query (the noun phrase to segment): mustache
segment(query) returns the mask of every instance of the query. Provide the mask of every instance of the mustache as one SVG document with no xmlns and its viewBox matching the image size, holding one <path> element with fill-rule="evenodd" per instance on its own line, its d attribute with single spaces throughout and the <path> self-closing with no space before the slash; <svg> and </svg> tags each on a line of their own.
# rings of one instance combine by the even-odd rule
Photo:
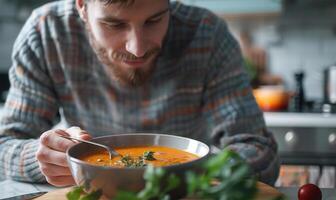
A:
<svg viewBox="0 0 336 200">
<path fill-rule="evenodd" d="M 142 59 L 145 60 L 153 55 L 158 54 L 160 52 L 161 48 L 157 47 L 158 48 L 154 48 L 146 52 L 144 56 L 140 57 L 138 57 L 130 53 L 116 52 L 112 52 L 111 57 L 113 59 L 123 61 L 131 61 L 138 60 Z"/>
</svg>

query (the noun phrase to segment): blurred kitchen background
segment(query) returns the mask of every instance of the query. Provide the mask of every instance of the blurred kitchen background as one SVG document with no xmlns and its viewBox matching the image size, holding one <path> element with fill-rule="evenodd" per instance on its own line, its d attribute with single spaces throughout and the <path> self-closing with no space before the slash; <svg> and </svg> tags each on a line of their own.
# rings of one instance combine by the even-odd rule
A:
<svg viewBox="0 0 336 200">
<path fill-rule="evenodd" d="M 336 164 L 336 37 L 336 0 L 330 0 L 193 0 L 179 0 L 184 3 L 208 8 L 226 20 L 230 29 L 241 45 L 244 56 L 245 65 L 250 77 L 256 99 L 260 107 L 265 113 L 265 119 L 268 127 L 274 134 L 279 145 L 279 153 L 281 157 L 282 166 L 277 186 L 299 186 L 308 182 L 317 184 L 321 187 L 335 188 L 336 182 L 335 168 Z M 7 72 L 11 64 L 11 52 L 13 43 L 23 24 L 33 8 L 48 1 L 44 0 L 1 0 L 0 13 L 0 105 L 4 101 L 9 84 L 8 83 Z"/>
</svg>

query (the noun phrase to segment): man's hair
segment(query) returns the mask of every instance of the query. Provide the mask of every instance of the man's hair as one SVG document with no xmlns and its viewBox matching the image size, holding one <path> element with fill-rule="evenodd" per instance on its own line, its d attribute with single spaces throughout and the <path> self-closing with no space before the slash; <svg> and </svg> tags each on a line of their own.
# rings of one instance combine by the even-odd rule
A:
<svg viewBox="0 0 336 200">
<path fill-rule="evenodd" d="M 128 6 L 133 4 L 135 0 L 97 0 L 101 2 L 102 2 L 106 5 L 115 4 L 113 3 L 119 4 L 124 6 Z M 94 0 L 85 0 L 87 2 L 92 1 Z"/>
<path fill-rule="evenodd" d="M 97 0 L 102 2 L 106 5 L 108 5 L 116 3 L 121 5 L 124 6 L 128 6 L 133 4 L 135 0 Z M 91 1 L 93 0 L 85 0 L 86 2 Z M 169 0 L 168 1 L 169 3 Z"/>
</svg>

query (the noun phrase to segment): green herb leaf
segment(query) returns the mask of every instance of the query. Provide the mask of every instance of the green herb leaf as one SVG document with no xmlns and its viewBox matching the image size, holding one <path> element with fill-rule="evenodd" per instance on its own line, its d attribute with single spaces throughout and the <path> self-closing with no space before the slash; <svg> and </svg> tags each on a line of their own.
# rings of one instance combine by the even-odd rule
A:
<svg viewBox="0 0 336 200">
<path fill-rule="evenodd" d="M 163 193 L 166 193 L 176 188 L 180 185 L 181 181 L 175 174 L 170 174 L 167 179 L 167 184 L 165 188 L 163 189 Z"/>
<path fill-rule="evenodd" d="M 102 193 L 102 190 L 92 191 L 94 192 L 88 193 L 88 194 L 84 192 L 83 187 L 84 186 L 78 186 L 80 187 L 75 187 L 70 191 L 66 194 L 67 199 L 70 200 L 97 200 L 101 197 Z M 83 195 L 85 196 L 82 196 Z"/>
<path fill-rule="evenodd" d="M 99 200 L 99 198 L 100 198 L 102 194 L 102 190 L 96 190 L 98 191 L 94 191 L 80 198 L 80 200 Z"/>
<path fill-rule="evenodd" d="M 83 188 L 82 186 L 78 186 L 76 187 L 75 187 L 70 191 L 66 194 L 67 199 L 70 200 L 79 200 L 79 199 L 81 195 L 82 192 L 83 194 Z"/>
<path fill-rule="evenodd" d="M 146 170 L 144 174 L 144 179 L 146 180 L 146 184 L 144 189 L 138 193 L 138 197 L 145 200 L 154 198 L 160 196 L 160 184 L 163 177 L 165 173 L 163 169 L 161 168 L 155 168 L 154 166 L 150 165 L 146 168 Z"/>
<path fill-rule="evenodd" d="M 232 151 L 226 150 L 208 160 L 204 166 L 205 173 L 199 175 L 192 173 L 194 172 L 187 173 L 187 177 L 186 179 L 188 187 L 188 195 L 199 198 L 210 199 L 236 200 L 247 199 L 253 199 L 257 191 L 256 184 L 256 180 L 251 174 L 250 169 L 248 165 L 239 155 Z M 218 183 L 214 184 L 211 182 L 214 180 L 218 180 Z"/>
<path fill-rule="evenodd" d="M 143 155 L 144 160 L 152 161 L 157 159 L 154 158 L 154 152 L 152 151 L 145 151 Z"/>
</svg>

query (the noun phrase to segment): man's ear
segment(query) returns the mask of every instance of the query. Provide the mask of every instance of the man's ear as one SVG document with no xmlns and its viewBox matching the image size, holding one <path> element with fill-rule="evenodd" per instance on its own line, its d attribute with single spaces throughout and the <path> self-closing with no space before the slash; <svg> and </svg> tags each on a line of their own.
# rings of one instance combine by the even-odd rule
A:
<svg viewBox="0 0 336 200">
<path fill-rule="evenodd" d="M 83 21 L 86 21 L 87 17 L 87 6 L 85 0 L 76 0 L 76 7 L 80 17 Z"/>
</svg>

